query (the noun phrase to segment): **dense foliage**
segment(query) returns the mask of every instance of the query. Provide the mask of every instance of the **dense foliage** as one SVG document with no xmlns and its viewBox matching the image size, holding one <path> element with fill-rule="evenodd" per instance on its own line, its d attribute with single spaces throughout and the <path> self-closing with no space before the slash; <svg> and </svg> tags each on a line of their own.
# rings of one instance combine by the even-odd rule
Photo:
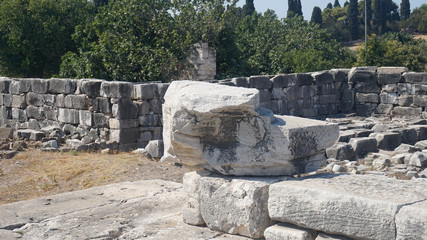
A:
<svg viewBox="0 0 427 240">
<path fill-rule="evenodd" d="M 373 35 L 368 38 L 368 49 L 366 55 L 365 52 L 364 42 L 359 50 L 359 56 L 357 62 L 358 65 L 363 66 L 404 66 L 413 71 L 426 71 L 425 65 L 427 62 L 427 45 L 425 41 L 418 39 L 419 40 L 414 39 L 411 35 L 402 33 L 390 32 L 380 37 Z"/>
<path fill-rule="evenodd" d="M 341 42 L 361 38 L 364 28 L 364 0 L 346 2 L 342 5 L 336 0 L 323 10 L 315 6 L 310 22 L 302 19 L 302 0 L 288 0 L 289 9 L 287 18 L 281 20 L 271 9 L 262 14 L 256 11 L 253 0 L 247 0 L 242 8 L 236 6 L 237 0 L 22 0 L 0 0 L 0 75 L 31 77 L 49 77 L 54 76 L 80 78 L 98 78 L 125 81 L 167 81 L 181 77 L 182 71 L 188 67 L 187 60 L 189 50 L 197 43 L 205 42 L 215 49 L 217 56 L 217 78 L 224 78 L 247 75 L 305 72 L 341 67 L 350 67 L 355 64 L 364 65 L 404 65 L 413 70 L 421 70 L 425 63 L 425 46 L 421 40 L 409 40 L 384 33 L 402 27 L 422 32 L 427 30 L 427 4 L 417 9 L 411 14 L 402 7 L 400 17 L 397 5 L 391 0 L 367 0 L 369 34 L 376 33 L 379 37 L 371 37 L 367 56 L 361 50 L 356 64 L 357 56 L 341 46 Z M 403 0 L 400 6 L 407 6 L 410 2 Z M 375 56 L 387 56 L 382 59 Z"/>
</svg>

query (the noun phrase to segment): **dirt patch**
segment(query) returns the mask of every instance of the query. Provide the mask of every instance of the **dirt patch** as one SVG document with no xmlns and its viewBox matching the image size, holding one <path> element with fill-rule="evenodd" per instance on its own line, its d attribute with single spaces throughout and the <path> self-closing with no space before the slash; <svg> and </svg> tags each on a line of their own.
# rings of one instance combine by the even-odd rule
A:
<svg viewBox="0 0 427 240">
<path fill-rule="evenodd" d="M 86 189 L 95 186 L 103 185 L 125 181 L 132 181 L 150 179 L 160 179 L 181 182 L 183 173 L 194 170 L 187 167 L 179 167 L 157 162 L 138 154 L 126 153 L 110 154 L 72 152 L 55 153 L 47 152 L 42 152 L 35 150 L 28 150 L 24 152 L 21 152 L 11 159 L 0 160 L 0 204 L 52 195 L 64 192 Z"/>
<path fill-rule="evenodd" d="M 424 39 L 422 40 L 427 41 L 427 34 L 422 35 L 422 34 L 418 35 L 414 35 L 414 38 L 417 39 Z"/>
</svg>

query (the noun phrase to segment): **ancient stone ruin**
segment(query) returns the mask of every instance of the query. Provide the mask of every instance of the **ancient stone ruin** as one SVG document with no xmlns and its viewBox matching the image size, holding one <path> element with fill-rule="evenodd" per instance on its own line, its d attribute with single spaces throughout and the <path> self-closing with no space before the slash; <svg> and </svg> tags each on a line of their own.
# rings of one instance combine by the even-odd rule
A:
<svg viewBox="0 0 427 240">
<path fill-rule="evenodd" d="M 0 134 L 9 138 L 28 139 L 39 143 L 43 150 L 52 151 L 72 149 L 82 150 L 117 149 L 127 150 L 145 147 L 152 157 L 161 158 L 164 145 L 163 161 L 201 167 L 199 171 L 187 173 L 183 181 L 186 197 L 179 196 L 180 202 L 186 202 L 181 215 L 186 223 L 197 226 L 204 225 L 214 230 L 252 238 L 281 239 L 427 239 L 427 113 L 427 73 L 413 73 L 404 68 L 367 67 L 271 76 L 255 76 L 205 82 L 176 81 L 171 84 L 165 83 L 137 84 L 89 79 L 22 79 L 0 78 Z"/>
</svg>

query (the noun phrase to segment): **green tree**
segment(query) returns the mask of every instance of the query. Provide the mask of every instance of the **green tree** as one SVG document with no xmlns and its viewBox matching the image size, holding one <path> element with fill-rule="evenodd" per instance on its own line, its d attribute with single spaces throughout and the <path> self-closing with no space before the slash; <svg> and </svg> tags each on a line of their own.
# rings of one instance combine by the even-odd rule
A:
<svg viewBox="0 0 427 240">
<path fill-rule="evenodd" d="M 112 2 L 101 9 L 93 20 L 85 25 L 78 26 L 74 35 L 75 41 L 80 45 L 78 55 L 71 52 L 64 56 L 62 60 L 60 75 L 64 77 L 91 78 L 97 78 L 109 80 L 134 81 L 162 80 L 167 79 L 175 74 L 179 61 L 185 58 L 185 52 L 183 36 L 179 32 L 169 11 L 171 2 L 166 0 L 158 1 L 121 0 Z"/>
<path fill-rule="evenodd" d="M 246 0 L 246 4 L 243 7 L 243 16 L 247 16 L 253 14 L 251 13 L 255 12 L 254 1 L 252 0 Z"/>
<path fill-rule="evenodd" d="M 401 4 L 400 5 L 400 13 L 401 19 L 403 19 L 404 20 L 409 18 L 410 16 L 410 12 L 411 12 L 410 8 L 410 4 L 409 0 L 402 0 Z"/>
<path fill-rule="evenodd" d="M 343 6 L 345 7 L 349 5 L 349 3 L 350 2 L 346 1 Z"/>
<path fill-rule="evenodd" d="M 288 7 L 287 18 L 292 17 L 296 15 L 302 16 L 302 8 L 301 1 L 299 0 L 288 0 Z"/>
<path fill-rule="evenodd" d="M 359 35 L 359 22 L 358 15 L 359 17 L 358 5 L 357 0 L 350 0 L 350 3 L 347 14 L 348 20 L 348 26 L 351 36 L 352 40 L 354 40 L 358 39 Z"/>
<path fill-rule="evenodd" d="M 418 32 L 423 33 L 427 33 L 427 4 L 423 4 L 421 7 L 414 9 L 414 10 L 410 17 L 402 23 L 403 27 L 412 29 Z"/>
<path fill-rule="evenodd" d="M 380 37 L 373 35 L 368 38 L 368 50 L 366 55 L 364 43 L 362 45 L 359 49 L 359 54 L 357 62 L 357 65 L 362 66 L 404 66 L 413 71 L 426 71 L 427 57 L 427 45 L 425 41 L 421 40 L 416 40 L 410 35 L 397 32 L 389 32 Z"/>
<path fill-rule="evenodd" d="M 338 7 L 342 7 L 341 6 L 338 0 L 335 0 L 334 5 L 333 4 L 334 8 Z"/>
<path fill-rule="evenodd" d="M 333 9 L 333 7 L 332 3 L 328 3 L 326 7 L 328 9 Z"/>
<path fill-rule="evenodd" d="M 322 12 L 320 8 L 316 6 L 313 9 L 312 15 L 311 17 L 311 21 L 309 22 L 317 24 L 320 26 L 322 26 Z"/>
<path fill-rule="evenodd" d="M 322 15 L 322 27 L 326 29 L 330 32 L 332 37 L 338 41 L 343 42 L 344 42 L 352 40 L 348 26 L 348 18 L 347 14 L 349 6 L 345 6 L 347 7 L 329 9 L 327 8 L 323 10 Z"/>
<path fill-rule="evenodd" d="M 72 41 L 71 36 L 76 26 L 83 23 L 92 16 L 93 10 L 93 5 L 85 0 L 71 0 L 67 1 L 47 0 L 42 1 L 36 0 L 4 0 L 0 2 L 0 74 L 19 77 L 49 77 L 58 73 L 60 64 L 61 57 L 68 51 L 76 52 L 76 44 Z"/>
</svg>

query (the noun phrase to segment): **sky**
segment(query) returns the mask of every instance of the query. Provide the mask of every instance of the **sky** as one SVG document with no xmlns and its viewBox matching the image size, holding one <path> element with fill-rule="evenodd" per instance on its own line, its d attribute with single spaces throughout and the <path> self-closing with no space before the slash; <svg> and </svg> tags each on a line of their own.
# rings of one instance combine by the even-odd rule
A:
<svg viewBox="0 0 427 240">
<path fill-rule="evenodd" d="M 267 9 L 271 9 L 275 11 L 279 18 L 287 17 L 286 16 L 288 5 L 288 0 L 254 0 L 255 10 L 262 13 L 266 11 Z M 333 4 L 335 0 L 301 0 L 302 4 L 303 15 L 305 19 L 310 20 L 311 16 L 314 6 L 318 6 L 323 10 L 327 6 L 328 2 Z M 427 4 L 427 0 L 410 0 L 411 9 L 421 6 L 423 4 Z M 237 6 L 242 6 L 245 4 L 245 0 L 239 0 Z M 402 0 L 393 0 L 399 7 Z M 342 7 L 344 4 L 345 0 L 339 0 Z"/>
</svg>

